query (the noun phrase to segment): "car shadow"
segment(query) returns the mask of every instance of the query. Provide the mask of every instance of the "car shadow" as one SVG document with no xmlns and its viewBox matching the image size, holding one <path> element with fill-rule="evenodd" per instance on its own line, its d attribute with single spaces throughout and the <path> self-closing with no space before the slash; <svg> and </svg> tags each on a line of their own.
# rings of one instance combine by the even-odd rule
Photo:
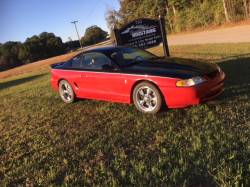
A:
<svg viewBox="0 0 250 187">
<path fill-rule="evenodd" d="M 224 93 L 220 96 L 219 95 L 218 100 L 224 101 L 233 99 L 233 98 L 245 95 L 248 97 L 250 96 L 250 56 L 247 57 L 243 56 L 239 56 L 234 59 L 223 60 L 218 63 L 226 75 L 225 85 L 225 89 Z"/>
<path fill-rule="evenodd" d="M 45 72 L 44 74 L 36 75 L 22 78 L 8 81 L 0 83 L 0 90 L 6 89 L 11 87 L 15 86 L 31 81 L 41 77 L 47 74 Z"/>
</svg>

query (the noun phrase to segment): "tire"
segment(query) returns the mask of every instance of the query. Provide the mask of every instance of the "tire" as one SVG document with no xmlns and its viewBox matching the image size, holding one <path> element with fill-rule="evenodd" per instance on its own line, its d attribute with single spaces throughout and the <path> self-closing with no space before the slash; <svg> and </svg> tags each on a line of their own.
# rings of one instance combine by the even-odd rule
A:
<svg viewBox="0 0 250 187">
<path fill-rule="evenodd" d="M 75 94 L 70 84 L 65 80 L 61 80 L 59 83 L 59 93 L 61 97 L 62 100 L 66 103 L 73 103 L 75 100 Z"/>
<path fill-rule="evenodd" d="M 162 97 L 161 93 L 158 88 L 154 85 L 148 82 L 142 82 L 135 86 L 135 87 L 133 91 L 133 100 L 134 104 L 138 110 L 144 113 L 147 113 L 154 114 L 160 111 L 161 109 L 163 100 Z"/>
</svg>

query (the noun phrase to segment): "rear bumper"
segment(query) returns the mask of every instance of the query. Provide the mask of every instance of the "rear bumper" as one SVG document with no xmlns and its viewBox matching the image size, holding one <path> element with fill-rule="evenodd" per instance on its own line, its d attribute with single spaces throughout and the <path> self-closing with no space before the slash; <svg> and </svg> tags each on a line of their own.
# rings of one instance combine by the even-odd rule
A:
<svg viewBox="0 0 250 187">
<path fill-rule="evenodd" d="M 207 81 L 199 85 L 192 87 L 178 87 L 168 88 L 170 87 L 161 88 L 161 90 L 165 98 L 166 103 L 169 108 L 181 108 L 186 107 L 192 105 L 196 105 L 213 99 L 222 93 L 224 89 L 224 83 L 225 75 L 222 71 L 219 75 L 214 78 Z"/>
</svg>

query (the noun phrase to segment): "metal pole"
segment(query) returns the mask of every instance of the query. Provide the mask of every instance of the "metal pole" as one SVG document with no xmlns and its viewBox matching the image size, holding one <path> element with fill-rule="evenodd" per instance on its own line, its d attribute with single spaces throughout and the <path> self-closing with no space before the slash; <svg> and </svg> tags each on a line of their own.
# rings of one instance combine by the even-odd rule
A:
<svg viewBox="0 0 250 187">
<path fill-rule="evenodd" d="M 161 31 L 163 45 L 164 53 L 165 57 L 170 57 L 169 46 L 168 47 L 167 35 L 165 27 L 165 21 L 163 17 L 159 16 L 160 27 Z"/>
<path fill-rule="evenodd" d="M 80 38 L 76 24 L 78 21 L 73 21 L 70 23 L 74 24 L 75 28 L 78 38 L 81 49 L 82 47 L 82 46 Z"/>
<path fill-rule="evenodd" d="M 119 34 L 119 30 L 118 29 L 114 27 L 113 30 L 116 42 L 117 47 L 119 45 L 121 45 L 120 35 Z"/>
</svg>

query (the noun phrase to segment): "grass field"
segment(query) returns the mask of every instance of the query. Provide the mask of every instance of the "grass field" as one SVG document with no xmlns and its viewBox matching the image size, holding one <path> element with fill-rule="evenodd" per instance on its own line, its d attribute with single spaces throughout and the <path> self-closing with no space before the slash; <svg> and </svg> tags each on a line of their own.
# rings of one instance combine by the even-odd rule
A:
<svg viewBox="0 0 250 187">
<path fill-rule="evenodd" d="M 244 44 L 228 44 L 184 46 L 172 47 L 170 52 L 173 56 L 194 58 L 209 61 L 220 64 L 227 76 L 225 88 L 225 92 L 214 101 L 197 106 L 175 110 L 164 110 L 156 115 L 146 115 L 137 111 L 133 105 L 128 105 L 88 100 L 82 100 L 68 105 L 63 103 L 57 94 L 51 90 L 48 68 L 0 80 L 0 186 L 12 186 L 28 184 L 47 186 L 148 186 L 250 186 L 250 180 L 250 43 Z M 153 52 L 160 54 L 159 48 L 154 48 Z"/>
</svg>

